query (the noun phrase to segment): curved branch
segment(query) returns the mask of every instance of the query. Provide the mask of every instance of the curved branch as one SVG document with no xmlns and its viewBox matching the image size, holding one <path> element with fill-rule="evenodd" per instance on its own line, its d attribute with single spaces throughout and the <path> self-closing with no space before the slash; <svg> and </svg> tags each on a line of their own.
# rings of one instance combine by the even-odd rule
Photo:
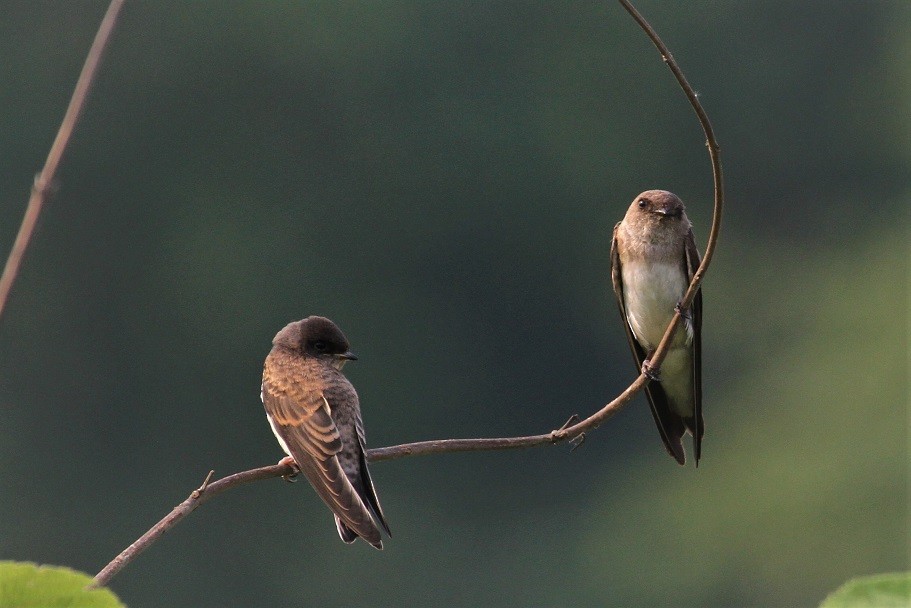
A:
<svg viewBox="0 0 911 608">
<path fill-rule="evenodd" d="M 417 442 L 388 447 L 369 449 L 367 455 L 370 462 L 378 462 L 411 456 L 453 452 L 507 450 L 555 444 L 583 435 L 586 430 L 595 428 L 618 411 L 645 385 L 645 377 L 641 375 L 623 393 L 595 414 L 578 425 L 565 427 L 546 434 L 506 438 L 450 439 Z M 94 577 L 92 587 L 106 586 L 110 580 L 143 551 L 203 503 L 221 493 L 238 486 L 260 480 L 293 475 L 297 470 L 284 459 L 277 464 L 240 472 L 210 483 L 212 471 L 200 487 L 138 539 L 125 549 Z M 585 430 L 569 432 L 583 425 Z"/>
<path fill-rule="evenodd" d="M 641 373 L 620 395 L 587 418 L 575 424 L 565 426 L 545 434 L 505 438 L 453 439 L 434 440 L 410 443 L 387 447 L 368 449 L 368 458 L 370 462 L 376 462 L 412 456 L 456 452 L 505 450 L 518 449 L 551 445 L 574 439 L 598 427 L 625 406 L 645 385 L 648 379 Z"/>
<path fill-rule="evenodd" d="M 240 472 L 210 483 L 214 471 L 210 471 L 202 485 L 191 493 L 188 498 L 178 505 L 165 517 L 117 556 L 94 577 L 91 587 L 103 587 L 121 570 L 172 527 L 206 501 L 232 488 L 251 482 L 292 474 L 294 470 L 291 466 L 280 463 L 275 465 Z"/>
<path fill-rule="evenodd" d="M 80 115 L 103 53 L 114 27 L 124 0 L 111 0 L 91 46 L 60 127 L 50 150 L 43 169 L 35 178 L 31 193 L 23 219 L 0 278 L 0 315 L 2 315 L 9 293 L 16 278 L 23 257 L 32 235 L 42 208 L 53 183 L 57 168 Z"/>
<path fill-rule="evenodd" d="M 642 372 L 620 395 L 587 418 L 575 424 L 569 424 L 545 434 L 504 438 L 450 439 L 423 441 L 367 450 L 370 462 L 376 462 L 412 456 L 455 452 L 505 450 L 551 445 L 578 438 L 601 425 L 630 401 L 650 380 Z M 284 459 L 279 464 L 241 472 L 208 484 L 209 479 L 156 525 L 119 555 L 94 578 L 93 586 L 103 586 L 143 550 L 202 503 L 231 488 L 254 481 L 293 474 L 296 470 Z M 714 188 L 714 207 L 712 224 L 704 256 L 679 307 L 684 310 L 690 306 L 700 286 L 714 253 L 720 229 L 723 204 L 723 185 L 718 146 L 707 116 L 696 95 L 668 50 L 655 31 L 627 0 L 619 0 L 657 47 L 693 106 L 705 133 L 713 172 Z M 681 318 L 679 310 L 673 317 L 657 349 L 650 359 L 655 372 L 664 357 Z"/>
<path fill-rule="evenodd" d="M 685 311 L 689 308 L 698 291 L 715 252 L 720 231 L 724 199 L 723 178 L 719 155 L 720 150 L 712 127 L 707 115 L 698 99 L 697 95 L 688 82 L 669 50 L 653 28 L 628 0 L 618 0 L 649 37 L 661 54 L 663 60 L 669 67 L 694 110 L 704 131 L 713 174 L 714 200 L 712 223 L 705 251 L 700 265 L 694 275 L 686 293 L 680 303 L 680 309 Z M 665 356 L 682 315 L 679 309 L 673 317 L 658 347 L 650 358 L 652 368 L 659 367 Z"/>
</svg>

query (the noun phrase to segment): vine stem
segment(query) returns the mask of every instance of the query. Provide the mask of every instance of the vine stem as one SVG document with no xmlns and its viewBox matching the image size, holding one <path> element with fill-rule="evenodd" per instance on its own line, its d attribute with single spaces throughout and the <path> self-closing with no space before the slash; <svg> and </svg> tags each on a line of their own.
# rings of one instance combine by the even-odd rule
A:
<svg viewBox="0 0 911 608">
<path fill-rule="evenodd" d="M 79 119 L 108 41 L 113 31 L 124 0 L 112 0 L 109 5 L 90 48 L 63 119 L 42 170 L 36 175 L 23 219 L 0 278 L 0 316 L 3 311 L 14 282 L 18 275 L 22 260 L 32 236 L 43 206 L 53 186 L 56 172 L 73 131 Z"/>
<path fill-rule="evenodd" d="M 573 423 L 574 417 L 562 427 L 544 434 L 503 438 L 449 439 L 424 441 L 368 450 L 368 458 L 372 463 L 412 456 L 456 452 L 517 449 L 556 444 L 569 440 L 584 439 L 586 433 L 596 428 L 627 404 L 650 380 L 641 374 L 617 397 L 590 416 L 579 422 Z M 227 490 L 249 482 L 294 474 L 295 468 L 283 461 L 278 464 L 237 473 L 210 483 L 211 471 L 205 483 L 160 521 L 107 565 L 94 579 L 93 586 L 104 586 L 124 567 L 169 529 L 204 502 Z M 692 105 L 704 130 L 712 167 L 714 187 L 714 204 L 712 224 L 704 256 L 681 303 L 680 310 L 687 310 L 700 286 L 714 254 L 720 230 L 723 205 L 723 185 L 718 145 L 706 113 L 673 57 L 652 27 L 627 0 L 619 0 L 656 46 Z M 682 315 L 678 311 L 673 317 L 658 347 L 651 358 L 652 369 L 657 374 Z"/>
</svg>

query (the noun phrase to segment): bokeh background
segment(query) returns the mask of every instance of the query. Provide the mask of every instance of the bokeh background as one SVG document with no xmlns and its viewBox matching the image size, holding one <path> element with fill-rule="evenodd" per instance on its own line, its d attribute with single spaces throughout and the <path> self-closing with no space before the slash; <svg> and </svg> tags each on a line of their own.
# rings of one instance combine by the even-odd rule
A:
<svg viewBox="0 0 911 608">
<path fill-rule="evenodd" d="M 610 232 L 638 191 L 665 187 L 685 199 L 702 249 L 710 222 L 711 176 L 699 123 L 658 54 L 627 14 L 613 2 L 128 2 L 60 172 L 58 195 L 47 205 L 0 327 L 0 558 L 66 565 L 94 573 L 199 485 L 210 467 L 219 475 L 276 462 L 282 455 L 265 421 L 258 394 L 262 362 L 275 332 L 289 321 L 319 313 L 338 321 L 362 359 L 345 370 L 360 392 L 370 446 L 433 438 L 516 435 L 550 431 L 575 412 L 587 416 L 622 390 L 635 376 L 608 279 Z M 234 490 L 198 510 L 117 577 L 111 586 L 129 606 L 812 606 L 850 576 L 909 567 L 908 338 L 909 238 L 911 234 L 911 5 L 906 2 L 643 2 L 639 3 L 698 90 L 720 139 L 729 201 L 720 246 L 705 285 L 704 373 L 707 428 L 702 465 L 681 469 L 665 454 L 642 396 L 570 453 L 567 445 L 518 452 L 439 455 L 374 464 L 373 475 L 394 534 L 384 552 L 340 543 L 329 513 L 304 483 L 262 482 Z M 0 28 L 0 247 L 6 256 L 106 3 L 4 0 Z"/>
</svg>

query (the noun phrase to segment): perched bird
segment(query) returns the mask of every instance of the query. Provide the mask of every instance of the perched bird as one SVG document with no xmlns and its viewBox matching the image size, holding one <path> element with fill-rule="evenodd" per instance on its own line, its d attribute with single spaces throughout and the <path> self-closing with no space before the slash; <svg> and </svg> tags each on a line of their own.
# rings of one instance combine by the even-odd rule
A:
<svg viewBox="0 0 911 608">
<path fill-rule="evenodd" d="M 611 249 L 611 278 L 636 366 L 653 380 L 644 389 L 667 452 L 682 465 L 686 462 L 681 438 L 687 430 L 693 435 L 696 466 L 700 460 L 704 425 L 702 413 L 701 357 L 702 291 L 697 292 L 689 310 L 683 312 L 683 326 L 677 329 L 657 378 L 650 369 L 649 360 L 662 338 L 700 263 L 700 259 L 691 226 L 682 201 L 673 193 L 661 190 L 648 190 L 635 198 L 622 221 L 615 226 Z"/>
<path fill-rule="evenodd" d="M 383 549 L 378 525 L 390 533 L 367 467 L 365 437 L 357 392 L 340 370 L 347 361 L 356 359 L 345 336 L 333 322 L 323 317 L 311 316 L 300 321 L 290 323 L 275 335 L 271 351 L 265 360 L 261 395 L 269 423 L 279 443 L 334 514 L 338 532 L 344 542 L 351 543 L 359 536 L 378 549 Z"/>
</svg>

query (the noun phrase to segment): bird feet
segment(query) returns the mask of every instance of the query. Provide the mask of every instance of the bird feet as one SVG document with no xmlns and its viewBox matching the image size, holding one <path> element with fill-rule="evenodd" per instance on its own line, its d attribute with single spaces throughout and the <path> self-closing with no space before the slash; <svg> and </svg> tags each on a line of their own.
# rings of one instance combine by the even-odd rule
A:
<svg viewBox="0 0 911 608">
<path fill-rule="evenodd" d="M 681 306 L 681 302 L 678 302 L 674 308 L 675 312 L 679 314 L 684 318 L 691 321 L 691 316 L 689 310 L 685 309 Z"/>
<path fill-rule="evenodd" d="M 660 382 L 659 370 L 653 368 L 649 359 L 645 359 L 642 364 L 641 371 L 650 381 L 656 382 Z"/>
<path fill-rule="evenodd" d="M 280 466 L 287 466 L 292 468 L 292 472 L 281 476 L 287 482 L 292 483 L 296 482 L 296 478 L 300 471 L 298 466 L 293 458 L 289 456 L 286 456 L 276 464 Z"/>
</svg>

